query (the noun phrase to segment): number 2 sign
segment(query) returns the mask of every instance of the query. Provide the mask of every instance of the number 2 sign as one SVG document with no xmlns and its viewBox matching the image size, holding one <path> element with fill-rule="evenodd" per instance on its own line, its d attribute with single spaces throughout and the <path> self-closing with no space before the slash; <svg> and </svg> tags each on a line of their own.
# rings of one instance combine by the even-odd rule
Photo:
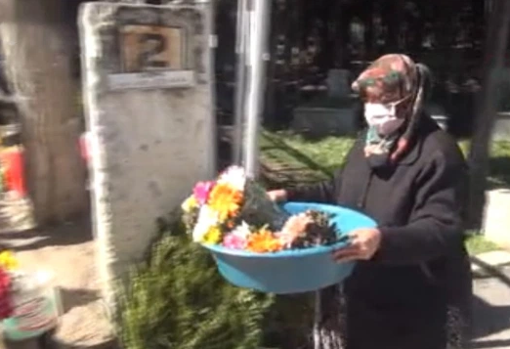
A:
<svg viewBox="0 0 510 349">
<path fill-rule="evenodd" d="M 184 52 L 184 36 L 182 28 L 174 27 L 163 27 L 143 25 L 128 25 L 121 28 L 121 45 L 123 73 L 138 73 L 156 70 L 183 70 Z"/>
</svg>

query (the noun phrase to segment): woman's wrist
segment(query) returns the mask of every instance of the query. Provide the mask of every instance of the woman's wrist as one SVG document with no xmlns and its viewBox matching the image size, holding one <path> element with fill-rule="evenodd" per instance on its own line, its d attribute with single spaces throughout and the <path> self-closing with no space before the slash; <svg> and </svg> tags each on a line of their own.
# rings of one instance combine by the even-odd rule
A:
<svg viewBox="0 0 510 349">
<path fill-rule="evenodd" d="M 277 190 L 272 190 L 267 192 L 268 195 L 271 200 L 275 202 L 283 202 L 287 201 L 287 199 L 288 195 L 286 190 L 284 189 L 275 189 Z"/>
</svg>

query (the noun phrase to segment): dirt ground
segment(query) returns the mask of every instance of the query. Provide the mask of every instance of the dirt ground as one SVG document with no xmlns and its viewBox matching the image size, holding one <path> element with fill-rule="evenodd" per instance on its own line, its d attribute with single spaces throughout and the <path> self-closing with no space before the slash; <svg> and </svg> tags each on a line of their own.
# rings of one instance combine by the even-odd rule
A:
<svg viewBox="0 0 510 349">
<path fill-rule="evenodd" d="M 5 197 L 0 202 L 0 243 L 6 244 L 12 247 L 16 253 L 23 268 L 27 270 L 47 269 L 53 272 L 56 277 L 55 281 L 61 292 L 64 313 L 58 330 L 55 336 L 55 340 L 59 348 L 111 348 L 113 336 L 111 326 L 105 315 L 105 310 L 100 297 L 100 286 L 95 267 L 95 253 L 89 218 L 84 218 L 79 221 L 52 228 L 42 230 L 36 229 L 31 229 L 30 208 L 26 202 Z"/>
</svg>

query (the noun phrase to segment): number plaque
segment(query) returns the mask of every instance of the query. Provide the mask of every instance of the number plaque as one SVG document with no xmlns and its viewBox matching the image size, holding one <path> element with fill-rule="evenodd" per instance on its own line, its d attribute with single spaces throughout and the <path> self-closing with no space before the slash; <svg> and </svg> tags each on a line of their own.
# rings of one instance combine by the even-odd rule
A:
<svg viewBox="0 0 510 349">
<path fill-rule="evenodd" d="M 121 28 L 122 56 L 123 69 L 125 73 L 132 72 L 140 73 L 144 71 L 157 69 L 174 70 L 182 70 L 184 57 L 184 37 L 182 28 L 162 27 L 138 25 L 128 25 Z"/>
<path fill-rule="evenodd" d="M 109 76 L 109 84 L 111 89 L 117 90 L 138 88 L 142 89 L 153 88 L 181 88 L 194 86 L 194 72 L 186 68 L 187 55 L 184 29 L 180 27 L 166 27 L 134 24 L 121 27 L 119 32 L 121 73 Z"/>
</svg>

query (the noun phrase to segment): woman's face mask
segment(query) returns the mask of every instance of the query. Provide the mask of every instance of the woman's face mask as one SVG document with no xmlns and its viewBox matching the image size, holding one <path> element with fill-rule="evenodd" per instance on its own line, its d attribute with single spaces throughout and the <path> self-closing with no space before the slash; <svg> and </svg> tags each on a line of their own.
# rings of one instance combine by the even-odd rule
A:
<svg viewBox="0 0 510 349">
<path fill-rule="evenodd" d="M 398 130 L 405 120 L 396 116 L 396 103 L 385 104 L 375 103 L 365 103 L 364 108 L 364 113 L 366 121 L 368 125 L 375 128 L 379 135 L 386 136 L 391 134 Z"/>
</svg>

